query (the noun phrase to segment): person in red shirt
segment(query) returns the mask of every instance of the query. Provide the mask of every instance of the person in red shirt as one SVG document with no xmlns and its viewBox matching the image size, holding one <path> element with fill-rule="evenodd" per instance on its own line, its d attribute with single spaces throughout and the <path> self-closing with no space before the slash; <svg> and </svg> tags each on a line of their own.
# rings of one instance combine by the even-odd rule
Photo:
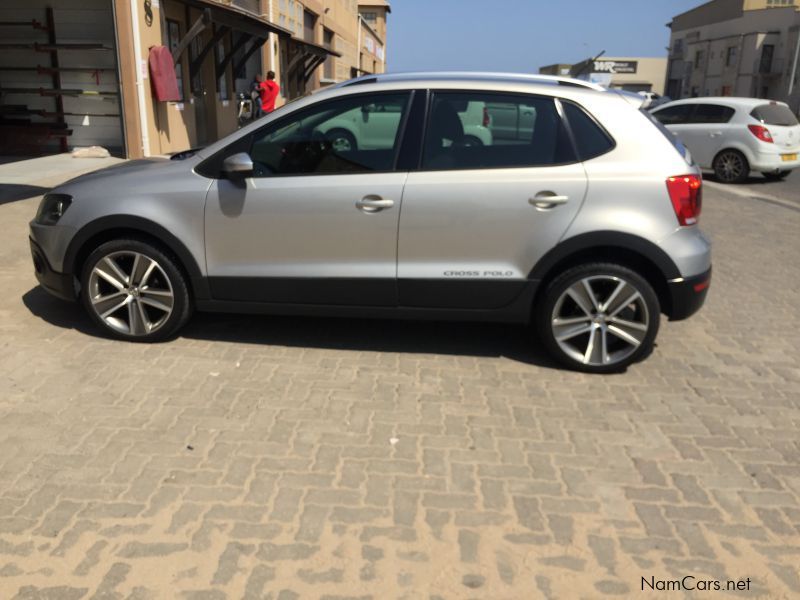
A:
<svg viewBox="0 0 800 600">
<path fill-rule="evenodd" d="M 275 102 L 279 94 L 280 89 L 279 85 L 275 82 L 275 74 L 272 70 L 267 73 L 267 79 L 260 84 L 260 91 L 261 107 L 264 114 L 274 111 L 275 107 Z"/>
</svg>

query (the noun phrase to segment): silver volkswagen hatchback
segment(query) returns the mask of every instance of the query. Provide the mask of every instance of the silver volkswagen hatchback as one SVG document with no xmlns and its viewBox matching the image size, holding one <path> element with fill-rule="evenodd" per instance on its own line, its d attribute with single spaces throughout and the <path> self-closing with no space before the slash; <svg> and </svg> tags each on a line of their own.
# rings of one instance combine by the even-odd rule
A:
<svg viewBox="0 0 800 600">
<path fill-rule="evenodd" d="M 370 76 L 346 82 L 290 104 L 207 148 L 166 158 L 135 161 L 74 179 L 47 194 L 29 228 L 35 272 L 43 288 L 60 297 L 81 302 L 101 330 L 123 340 L 151 342 L 173 337 L 195 310 L 257 313 L 476 320 L 532 324 L 551 355 L 569 367 L 590 372 L 616 372 L 651 352 L 662 312 L 673 320 L 689 317 L 703 304 L 710 280 L 710 245 L 696 225 L 701 206 L 701 174 L 688 152 L 629 96 L 576 80 L 524 75 L 433 73 Z M 468 136 L 468 106 L 488 106 L 482 124 L 492 135 Z"/>
</svg>

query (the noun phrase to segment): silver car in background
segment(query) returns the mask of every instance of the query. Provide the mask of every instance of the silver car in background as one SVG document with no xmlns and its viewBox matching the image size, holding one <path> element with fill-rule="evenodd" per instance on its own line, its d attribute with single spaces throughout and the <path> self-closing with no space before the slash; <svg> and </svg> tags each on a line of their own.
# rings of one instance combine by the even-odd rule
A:
<svg viewBox="0 0 800 600">
<path fill-rule="evenodd" d="M 436 73 L 369 76 L 341 84 L 291 104 L 207 148 L 166 159 L 135 161 L 72 180 L 46 195 L 30 228 L 34 267 L 42 287 L 62 298 L 79 299 L 101 331 L 129 341 L 160 341 L 176 334 L 195 310 L 283 314 L 471 320 L 532 324 L 550 353 L 568 367 L 591 372 L 617 371 L 649 355 L 663 314 L 674 320 L 688 317 L 702 306 L 710 281 L 710 246 L 696 225 L 701 206 L 701 173 L 682 146 L 631 99 L 585 82 L 553 77 L 495 74 Z M 479 144 L 467 137 L 478 116 L 488 133 Z M 355 121 L 345 142 L 340 131 Z"/>
</svg>

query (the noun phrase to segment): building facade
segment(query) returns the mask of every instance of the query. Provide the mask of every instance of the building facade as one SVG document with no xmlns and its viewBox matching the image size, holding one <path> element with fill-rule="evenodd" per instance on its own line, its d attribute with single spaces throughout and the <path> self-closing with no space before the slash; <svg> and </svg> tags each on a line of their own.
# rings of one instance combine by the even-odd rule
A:
<svg viewBox="0 0 800 600">
<path fill-rule="evenodd" d="M 238 93 L 248 93 L 254 76 L 273 70 L 282 89 L 278 105 L 316 89 L 362 74 L 386 70 L 386 19 L 391 9 L 386 2 L 343 0 L 6 0 L 0 4 L 0 154 L 23 154 L 65 151 L 77 146 L 100 145 L 127 157 L 161 155 L 207 144 L 237 129 Z M 153 79 L 154 57 L 160 46 L 168 50 L 159 57 L 174 68 L 179 97 L 159 101 Z"/>
<path fill-rule="evenodd" d="M 768 98 L 788 102 L 795 112 L 800 111 L 800 66 L 798 60 L 800 53 L 800 0 L 714 0 L 675 17 L 668 25 L 670 29 L 669 61 L 665 93 L 674 99 L 697 96 L 738 96 Z"/>
<path fill-rule="evenodd" d="M 574 64 L 566 64 L 562 63 L 540 67 L 539 74 L 545 74 L 575 77 L 594 82 L 609 88 L 622 89 L 635 92 L 643 91 L 663 94 L 664 82 L 667 65 L 667 58 L 639 57 L 608 57 L 604 55 L 595 59 L 590 59 Z"/>
</svg>

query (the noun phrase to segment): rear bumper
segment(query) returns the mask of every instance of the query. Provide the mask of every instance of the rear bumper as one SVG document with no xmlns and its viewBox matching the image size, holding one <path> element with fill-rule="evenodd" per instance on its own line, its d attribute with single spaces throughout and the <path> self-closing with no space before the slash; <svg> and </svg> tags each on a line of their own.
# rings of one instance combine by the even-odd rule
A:
<svg viewBox="0 0 800 600">
<path fill-rule="evenodd" d="M 36 278 L 41 286 L 49 293 L 64 300 L 74 301 L 76 298 L 72 275 L 60 273 L 52 269 L 43 251 L 33 239 L 29 238 L 30 245 Z"/>
<path fill-rule="evenodd" d="M 751 169 L 760 172 L 774 172 L 786 170 L 792 170 L 800 167 L 800 150 L 788 150 L 783 154 L 798 154 L 798 160 L 788 161 L 783 160 L 781 154 L 775 153 L 756 153 L 754 159 L 751 163 Z"/>
<path fill-rule="evenodd" d="M 711 269 L 709 268 L 706 272 L 698 275 L 668 282 L 671 301 L 671 308 L 669 316 L 671 321 L 675 321 L 685 319 L 697 312 L 704 304 L 711 280 Z"/>
</svg>

